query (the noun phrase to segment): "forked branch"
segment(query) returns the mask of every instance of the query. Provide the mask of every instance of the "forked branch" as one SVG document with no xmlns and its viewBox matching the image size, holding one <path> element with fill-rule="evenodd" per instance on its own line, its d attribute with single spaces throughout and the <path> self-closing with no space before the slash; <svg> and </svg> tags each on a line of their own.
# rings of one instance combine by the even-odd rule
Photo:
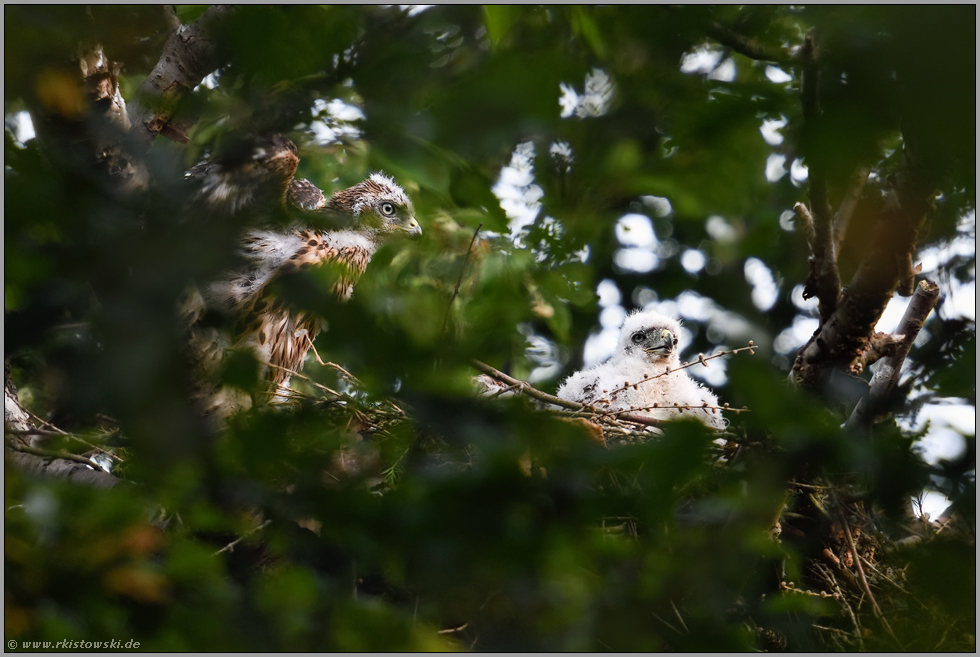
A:
<svg viewBox="0 0 980 657">
<path fill-rule="evenodd" d="M 868 396 L 860 400 L 845 425 L 850 429 L 868 429 L 885 404 L 890 393 L 894 388 L 898 381 L 904 361 L 912 345 L 930 313 L 937 303 L 939 295 L 939 286 L 929 280 L 922 280 L 919 285 L 908 306 L 897 331 L 903 338 L 895 353 L 881 359 L 872 379 Z"/>
<path fill-rule="evenodd" d="M 214 35 L 215 28 L 233 12 L 232 6 L 214 5 L 209 8 L 194 22 L 188 25 L 178 25 L 172 32 L 165 45 L 159 61 L 141 85 L 129 105 L 128 109 L 135 154 L 140 155 L 148 151 L 157 135 L 161 133 L 177 141 L 186 141 L 185 128 L 171 123 L 180 101 L 188 94 L 209 74 L 221 65 L 221 56 Z"/>
</svg>

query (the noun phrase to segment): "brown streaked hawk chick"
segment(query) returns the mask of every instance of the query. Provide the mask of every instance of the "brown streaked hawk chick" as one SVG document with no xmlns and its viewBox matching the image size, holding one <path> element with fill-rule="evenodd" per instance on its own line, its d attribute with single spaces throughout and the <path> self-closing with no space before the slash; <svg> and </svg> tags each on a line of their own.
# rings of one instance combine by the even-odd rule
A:
<svg viewBox="0 0 980 657">
<path fill-rule="evenodd" d="M 295 308 L 271 294 L 269 286 L 278 276 L 305 268 L 331 265 L 338 275 L 331 291 L 336 298 L 346 301 L 376 251 L 389 237 L 400 234 L 415 237 L 422 235 L 411 201 L 402 188 L 382 173 L 375 173 L 361 183 L 335 193 L 328 201 L 312 182 L 294 179 L 299 160 L 296 147 L 288 138 L 277 135 L 256 141 L 249 157 L 232 165 L 213 161 L 194 167 L 187 176 L 200 182 L 196 200 L 209 212 L 233 215 L 246 211 L 274 211 L 288 203 L 304 210 L 343 215 L 352 226 L 342 230 L 322 230 L 299 224 L 246 230 L 240 245 L 241 265 L 221 278 L 192 291 L 181 310 L 190 331 L 190 356 L 203 389 L 196 392 L 206 412 L 223 418 L 251 404 L 249 397 L 239 390 L 216 386 L 213 382 L 225 355 L 232 350 L 249 350 L 261 364 L 261 375 L 270 385 L 269 395 L 282 400 L 286 395 L 291 374 L 300 370 L 323 320 L 305 310 Z M 235 330 L 208 325 L 200 319 L 213 312 L 230 320 Z"/>
<path fill-rule="evenodd" d="M 708 406 L 718 407 L 717 397 L 690 377 L 685 370 L 675 371 L 663 376 L 667 368 L 674 370 L 681 365 L 677 347 L 681 327 L 679 321 L 652 311 L 639 311 L 628 316 L 621 330 L 615 353 L 610 359 L 589 369 L 572 374 L 558 390 L 557 397 L 594 406 L 600 410 L 626 410 L 635 409 L 634 413 L 657 419 L 670 419 L 685 415 L 695 417 L 714 429 L 724 429 L 726 424 L 719 411 L 702 408 L 706 402 Z M 681 410 L 674 405 L 694 408 Z"/>
</svg>

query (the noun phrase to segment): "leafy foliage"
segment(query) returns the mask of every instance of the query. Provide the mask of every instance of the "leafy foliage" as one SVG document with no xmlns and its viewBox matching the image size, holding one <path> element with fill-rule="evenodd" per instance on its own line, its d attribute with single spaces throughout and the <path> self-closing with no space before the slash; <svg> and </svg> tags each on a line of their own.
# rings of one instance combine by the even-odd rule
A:
<svg viewBox="0 0 980 657">
<path fill-rule="evenodd" d="M 226 64 L 181 102 L 177 113 L 193 122 L 187 145 L 158 138 L 145 160 L 152 183 L 140 194 L 121 196 L 66 134 L 99 126 L 96 114 L 67 115 L 85 96 L 64 72 L 81 47 L 96 42 L 125 65 L 119 84 L 128 101 L 155 64 L 168 32 L 163 13 L 155 8 L 6 7 L 5 115 L 29 110 L 39 137 L 23 143 L 5 135 L 5 352 L 24 405 L 37 415 L 117 456 L 113 473 L 128 482 L 101 492 L 6 470 L 6 632 L 8 638 L 135 637 L 154 650 L 745 650 L 760 646 L 767 627 L 796 649 L 974 649 L 975 437 L 955 459 L 929 466 L 890 417 L 866 442 L 840 429 L 854 400 L 820 400 L 785 383 L 790 355 L 778 338 L 811 312 L 789 292 L 807 277 L 807 246 L 784 215 L 805 193 L 801 164 L 824 166 L 835 205 L 858 162 L 874 170 L 841 256 L 845 282 L 866 243 L 871 217 L 908 142 L 921 151 L 942 193 L 921 251 L 975 232 L 975 139 L 972 13 L 960 7 L 443 6 L 417 11 L 386 7 L 241 7 L 214 29 Z M 189 282 L 211 279 L 229 266 L 241 226 L 195 213 L 185 169 L 255 133 L 286 132 L 301 149 L 300 173 L 326 191 L 342 189 L 381 168 L 406 186 L 425 231 L 420 243 L 389 245 L 377 254 L 346 305 L 332 300 L 327 271 L 300 272 L 278 282 L 278 295 L 329 320 L 316 345 L 323 360 L 341 364 L 357 381 L 310 358 L 289 408 L 253 407 L 216 435 L 189 402 L 190 384 L 174 309 Z M 620 304 L 595 300 L 599 281 L 612 282 L 626 308 L 667 301 L 682 309 L 694 354 L 754 339 L 761 353 L 731 358 L 714 388 L 722 400 L 751 412 L 729 417 L 739 457 L 719 462 L 709 429 L 684 420 L 617 448 L 601 444 L 586 423 L 541 412 L 519 398 L 477 399 L 472 392 L 473 357 L 525 378 L 550 367 L 535 385 L 549 392 L 581 365 L 600 316 Z M 950 305 L 931 319 L 894 407 L 901 417 L 929 398 L 955 398 L 975 407 L 975 327 Z M 840 511 L 854 508 L 850 493 L 872 505 L 863 541 L 879 549 L 871 584 L 895 635 L 867 607 L 854 610 L 813 571 Z M 821 120 L 803 131 L 799 67 L 754 60 L 711 39 L 716 23 L 785 53 L 814 28 L 822 46 Z M 927 486 L 946 492 L 966 529 L 944 532 L 906 517 L 909 499 Z M 256 393 L 258 367 L 247 356 L 225 368 L 226 382 Z M 941 262 L 939 282 L 975 281 L 975 255 Z M 775 300 L 762 304 L 748 274 L 753 257 L 772 275 Z M 649 221 L 654 239 L 639 245 L 620 220 L 631 213 Z M 622 264 L 630 244 L 656 260 L 646 271 Z M 779 155 L 796 172 L 769 180 L 766 164 Z M 763 121 L 782 121 L 782 141 L 763 139 Z M 891 550 L 912 523 L 922 540 Z M 51 447 L 86 453 L 87 446 L 68 438 Z M 177 7 L 181 22 L 197 20 L 200 8 Z M 832 491 L 824 496 L 790 484 L 808 481 Z M 503 181 L 518 204 L 505 212 Z M 703 257 L 700 268 L 683 264 L 687 252 Z M 710 65 L 686 69 L 700 52 Z M 781 539 L 772 530 L 785 509 Z"/>
</svg>

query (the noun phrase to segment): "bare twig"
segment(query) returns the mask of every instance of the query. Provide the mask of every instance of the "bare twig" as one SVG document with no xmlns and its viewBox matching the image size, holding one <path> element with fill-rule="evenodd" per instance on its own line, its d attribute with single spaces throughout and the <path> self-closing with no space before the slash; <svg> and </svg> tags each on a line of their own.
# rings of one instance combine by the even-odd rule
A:
<svg viewBox="0 0 980 657">
<path fill-rule="evenodd" d="M 632 384 L 626 381 L 622 387 L 612 390 L 608 394 L 613 395 L 631 388 L 636 389 L 638 385 L 666 376 L 672 373 L 692 367 L 698 364 L 708 367 L 706 361 L 715 359 L 727 355 L 736 354 L 743 351 L 749 351 L 753 356 L 757 347 L 751 339 L 747 346 L 728 351 L 721 351 L 706 357 L 702 354 L 698 353 L 698 359 L 690 362 L 685 363 L 675 368 L 666 367 L 664 372 L 653 376 L 649 376 L 645 375 L 643 379 Z"/>
<path fill-rule="evenodd" d="M 5 427 L 4 432 L 6 434 L 19 435 L 30 435 L 53 436 L 65 436 L 69 435 L 59 431 L 53 431 L 45 429 L 36 428 L 32 429 L 22 429 Z"/>
<path fill-rule="evenodd" d="M 110 452 L 75 435 L 61 429 L 50 422 L 41 418 L 25 407 L 21 407 L 32 419 L 43 427 L 49 427 L 49 429 L 13 429 L 8 427 L 5 431 L 12 434 L 19 435 L 34 435 L 61 436 L 78 442 L 117 461 L 124 461 L 118 456 Z M 111 419 L 104 416 L 100 416 L 104 419 Z M 115 430 L 109 433 L 115 433 Z"/>
<path fill-rule="evenodd" d="M 863 563 L 879 575 L 879 579 L 887 582 L 909 597 L 923 607 L 927 611 L 930 607 L 913 595 L 893 579 L 884 573 L 865 557 L 861 556 Z"/>
<path fill-rule="evenodd" d="M 353 401 L 353 398 L 332 389 L 297 371 L 270 362 L 257 359 L 261 364 L 284 371 L 307 382 L 331 395 L 338 400 Z M 317 353 L 317 360 L 321 365 L 334 368 L 344 374 L 356 385 L 361 385 L 360 381 L 340 365 L 330 362 L 322 362 Z M 302 394 L 286 385 L 277 384 L 276 394 L 284 394 L 290 396 L 298 396 Z M 388 399 L 387 403 L 395 410 L 398 417 L 402 417 L 406 415 L 405 411 Z M 307 397 L 314 399 L 311 395 Z"/>
<path fill-rule="evenodd" d="M 857 549 L 848 524 L 845 518 L 840 514 L 839 520 L 843 528 L 846 539 L 859 575 L 861 584 L 871 603 L 874 613 L 890 636 L 898 645 L 900 650 L 904 650 L 904 646 L 900 642 L 887 621 L 876 600 L 872 592 L 864 571 Z"/>
<path fill-rule="evenodd" d="M 584 417 L 597 417 L 601 412 L 591 406 L 574 402 L 557 397 L 536 389 L 528 383 L 516 379 L 480 361 L 474 360 L 470 364 L 485 374 L 515 388 L 519 388 L 520 392 L 543 402 L 573 411 L 586 411 L 590 414 Z M 624 414 L 617 419 L 644 426 L 656 426 L 661 424 L 661 420 L 630 414 Z"/>
<path fill-rule="evenodd" d="M 225 552 L 233 552 L 236 546 L 249 536 L 263 529 L 273 521 L 269 519 L 260 525 L 250 530 L 237 539 L 212 554 L 211 556 L 217 556 Z"/>
<path fill-rule="evenodd" d="M 669 601 L 675 614 L 680 622 L 685 631 L 690 632 L 678 609 L 672 600 Z"/>
<path fill-rule="evenodd" d="M 536 389 L 528 383 L 516 379 L 480 361 L 474 360 L 470 363 L 477 369 L 491 377 L 496 379 L 510 386 L 519 387 L 522 392 L 540 401 L 571 410 L 584 410 L 586 406 L 579 403 L 570 401 L 548 394 Z"/>
<path fill-rule="evenodd" d="M 307 333 L 306 335 L 307 341 L 314 354 L 316 361 L 322 366 L 333 368 L 341 373 L 352 383 L 356 385 L 362 385 L 360 380 L 343 367 L 335 363 L 323 361 L 315 347 L 313 341 Z"/>
<path fill-rule="evenodd" d="M 681 632 L 654 612 L 650 612 L 653 616 L 667 627 L 673 631 L 678 634 L 682 634 Z"/>
<path fill-rule="evenodd" d="M 295 376 L 306 381 L 332 395 L 339 398 L 344 398 L 345 396 L 338 392 L 324 385 L 301 373 L 283 366 L 274 364 L 260 359 L 255 359 L 260 363 L 267 366 L 287 372 L 292 376 Z M 288 386 L 281 385 L 277 386 L 281 389 L 290 390 Z"/>
<path fill-rule="evenodd" d="M 669 405 L 663 405 L 655 404 L 650 406 L 644 407 L 610 411 L 603 412 L 596 416 L 599 419 L 604 419 L 608 417 L 614 417 L 626 413 L 632 413 L 656 410 L 681 410 L 679 411 L 689 410 L 726 411 L 738 414 L 751 411 L 747 407 L 739 408 L 731 408 L 727 403 L 721 406 L 711 406 L 706 403 L 699 405 L 681 405 L 677 404 Z"/>
<path fill-rule="evenodd" d="M 447 308 L 441 332 L 445 333 L 448 323 L 454 301 L 458 295 L 460 286 L 474 245 L 479 233 L 482 228 L 482 221 L 475 230 L 470 242 L 452 295 Z"/>
<path fill-rule="evenodd" d="M 61 435 L 68 436 L 69 434 L 48 421 L 41 418 L 25 407 L 21 407 L 34 421 L 39 423 L 43 427 L 48 427 L 56 433 L 53 435 Z"/>
<path fill-rule="evenodd" d="M 456 627 L 440 630 L 437 631 L 437 634 L 449 634 L 459 632 L 468 627 L 468 623 L 464 623 L 461 625 Z"/>
<path fill-rule="evenodd" d="M 487 397 L 488 400 L 493 399 L 515 389 L 522 389 L 525 383 L 518 381 L 518 383 L 509 386 L 498 391 Z"/>
<path fill-rule="evenodd" d="M 855 614 L 832 572 L 828 567 L 816 562 L 814 568 L 830 586 L 831 588 L 835 589 L 835 597 L 841 604 L 854 625 L 855 631 L 853 635 L 857 640 L 860 648 L 863 651 L 864 646 L 863 641 L 863 632 L 860 624 Z M 847 572 L 846 570 L 841 572 Z"/>
<path fill-rule="evenodd" d="M 584 417 L 598 421 L 609 421 L 614 419 L 644 426 L 658 426 L 662 420 L 635 414 L 639 411 L 657 409 L 731 411 L 736 413 L 745 412 L 750 409 L 732 409 L 726 404 L 722 406 L 693 405 L 660 407 L 654 406 L 638 409 L 625 409 L 613 411 L 606 411 L 598 409 L 595 404 L 588 405 L 563 399 L 536 389 L 528 383 L 516 379 L 482 362 L 473 360 L 473 366 L 485 374 L 509 386 L 507 389 L 500 391 L 494 395 L 514 389 L 540 401 L 573 411 L 585 412 Z M 757 347 L 751 340 L 748 346 L 707 356 L 700 354 L 698 360 L 686 363 L 677 368 L 669 369 L 661 374 L 646 378 L 634 384 L 627 383 L 624 387 L 614 390 L 610 394 L 631 388 L 643 383 L 698 364 L 707 366 L 706 361 L 726 355 L 748 350 L 752 354 Z M 609 404 L 609 400 L 598 400 L 598 404 Z"/>
</svg>

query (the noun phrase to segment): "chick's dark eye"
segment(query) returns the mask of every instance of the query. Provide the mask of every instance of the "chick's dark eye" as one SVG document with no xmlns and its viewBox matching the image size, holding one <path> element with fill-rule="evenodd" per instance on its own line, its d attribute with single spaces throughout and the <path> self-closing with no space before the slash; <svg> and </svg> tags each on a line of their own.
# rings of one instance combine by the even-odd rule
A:
<svg viewBox="0 0 980 657">
<path fill-rule="evenodd" d="M 637 344 L 643 341 L 644 339 L 644 334 L 641 332 L 637 332 L 639 333 L 634 333 L 631 337 L 633 344 Z"/>
<path fill-rule="evenodd" d="M 381 206 L 381 211 L 384 215 L 389 216 L 393 216 L 395 213 L 395 209 L 392 203 L 385 202 Z"/>
</svg>

